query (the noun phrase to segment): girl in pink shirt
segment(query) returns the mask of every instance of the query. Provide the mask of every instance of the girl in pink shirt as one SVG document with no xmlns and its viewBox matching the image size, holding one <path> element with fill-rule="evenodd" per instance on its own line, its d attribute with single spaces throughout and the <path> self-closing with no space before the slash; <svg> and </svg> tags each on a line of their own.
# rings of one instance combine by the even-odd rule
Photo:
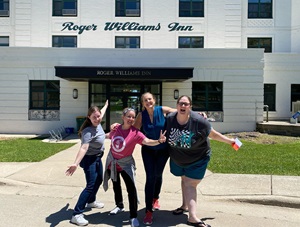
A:
<svg viewBox="0 0 300 227">
<path fill-rule="evenodd" d="M 132 155 L 136 144 L 152 146 L 155 146 L 166 141 L 165 132 L 160 134 L 160 138 L 157 140 L 148 139 L 144 134 L 134 127 L 132 126 L 135 120 L 135 110 L 130 108 L 125 108 L 122 115 L 123 124 L 119 125 L 105 137 L 111 139 L 111 146 L 107 157 L 104 176 L 104 186 L 105 192 L 108 188 L 108 180 L 112 178 L 116 206 L 110 213 L 111 216 L 124 211 L 123 199 L 121 186 L 120 175 L 121 175 L 125 183 L 127 189 L 129 201 L 130 219 L 131 226 L 134 227 L 139 226 L 139 222 L 137 218 L 138 197 L 135 185 L 135 162 Z"/>
</svg>

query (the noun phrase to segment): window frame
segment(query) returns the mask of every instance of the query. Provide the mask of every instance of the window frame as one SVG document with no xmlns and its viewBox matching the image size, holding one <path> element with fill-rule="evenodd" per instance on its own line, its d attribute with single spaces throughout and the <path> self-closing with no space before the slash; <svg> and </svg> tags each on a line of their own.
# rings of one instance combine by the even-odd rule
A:
<svg viewBox="0 0 300 227">
<path fill-rule="evenodd" d="M 272 19 L 273 17 L 273 0 L 248 0 L 248 19 Z M 268 4 L 270 9 L 268 12 Z M 270 1 L 269 3 L 264 1 Z M 257 2 L 252 2 L 252 1 L 256 1 Z M 256 8 L 256 10 L 253 9 Z M 262 15 L 265 14 L 267 15 Z"/>
<path fill-rule="evenodd" d="M 178 48 L 204 48 L 204 37 L 202 36 L 179 36 L 178 39 Z M 186 44 L 185 46 L 181 45 L 181 41 L 179 40 L 184 39 L 189 40 L 188 47 Z M 199 39 L 197 38 L 201 39 L 199 41 L 200 45 L 199 46 L 195 46 L 192 44 L 196 42 L 194 41 L 193 43 L 193 39 Z"/>
<path fill-rule="evenodd" d="M 57 48 L 62 48 L 60 47 L 69 48 L 77 48 L 77 36 L 68 36 L 62 35 L 64 36 L 57 35 L 53 35 L 52 38 L 52 47 Z M 73 46 L 63 45 L 66 43 L 70 43 L 72 42 L 67 42 L 63 39 L 67 39 L 68 38 L 74 38 L 74 44 Z M 58 38 L 59 40 L 59 41 L 56 45 L 55 42 L 55 38 Z"/>
<path fill-rule="evenodd" d="M 141 17 L 141 0 L 115 0 L 115 17 Z M 130 3 L 132 4 L 136 3 L 135 4 L 136 7 L 130 8 L 128 7 Z"/>
<path fill-rule="evenodd" d="M 272 44 L 273 42 L 272 37 L 248 37 L 247 40 L 247 48 L 264 48 L 264 53 L 272 53 Z M 253 45 L 249 46 L 249 43 L 250 41 L 255 42 L 256 40 L 257 44 L 258 45 Z M 270 45 L 266 45 L 264 42 L 266 41 L 270 41 Z"/>
<path fill-rule="evenodd" d="M 218 111 L 223 112 L 223 82 L 221 81 L 208 81 L 210 82 L 204 81 L 196 81 L 192 82 L 192 93 L 193 107 L 192 109 L 196 111 L 205 111 L 209 112 L 214 111 Z M 210 86 L 213 85 L 212 87 L 216 88 L 218 87 L 222 89 L 219 91 L 211 89 L 209 89 L 209 85 Z M 210 100 L 214 97 L 213 96 L 217 97 L 218 101 L 211 102 Z M 202 102 L 198 101 L 198 97 L 197 96 L 201 97 L 202 96 L 204 100 Z M 200 83 L 202 87 L 204 84 L 204 90 L 200 90 L 198 85 L 200 85 Z M 213 105 L 218 106 L 220 107 L 218 107 L 212 108 Z M 200 106 L 202 105 L 203 107 Z"/>
<path fill-rule="evenodd" d="M 179 17 L 204 17 L 204 5 L 205 1 L 203 0 L 179 0 Z M 195 9 L 196 7 L 195 5 L 198 1 L 199 3 L 199 9 Z"/>
<path fill-rule="evenodd" d="M 78 13 L 78 0 L 53 0 L 52 3 L 52 16 L 73 17 L 77 17 Z M 66 5 L 67 3 L 74 4 L 74 6 L 68 6 Z"/>
<path fill-rule="evenodd" d="M 140 40 L 140 36 L 116 36 L 115 39 L 115 48 L 125 48 L 136 49 L 140 49 L 140 45 L 141 41 Z M 134 38 L 139 42 L 136 42 L 138 46 L 135 47 L 131 47 L 130 40 L 130 39 L 134 39 Z M 117 39 L 124 39 L 124 45 L 121 46 L 117 44 Z M 129 40 L 129 44 L 127 44 L 127 40 Z"/>
<path fill-rule="evenodd" d="M 30 80 L 29 83 L 29 109 L 32 110 L 60 110 L 60 81 L 58 80 Z M 41 93 L 43 94 L 43 98 L 42 100 L 34 99 L 34 94 L 32 93 Z M 53 83 L 58 87 L 57 89 L 53 88 L 48 88 L 49 83 Z M 38 87 L 40 86 L 34 87 L 33 83 L 43 83 L 43 84 L 42 88 Z M 53 99 L 49 98 L 50 94 L 50 93 L 58 96 L 58 99 Z M 49 102 L 57 102 L 57 105 L 53 107 L 49 107 Z M 38 105 L 34 105 L 34 102 L 43 102 L 43 108 Z"/>
<path fill-rule="evenodd" d="M 268 110 L 271 111 L 276 111 L 276 84 L 264 84 L 264 105 L 268 105 Z M 269 88 L 266 87 L 268 86 Z"/>
</svg>

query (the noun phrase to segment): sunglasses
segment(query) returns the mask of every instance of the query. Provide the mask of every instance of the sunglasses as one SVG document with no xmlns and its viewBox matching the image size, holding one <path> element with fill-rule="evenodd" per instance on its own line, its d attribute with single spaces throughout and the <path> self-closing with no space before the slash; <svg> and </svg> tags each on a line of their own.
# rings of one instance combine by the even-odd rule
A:
<svg viewBox="0 0 300 227">
<path fill-rule="evenodd" d="M 125 116 L 127 112 L 132 111 L 136 112 L 135 111 L 133 108 L 126 108 L 123 112 L 124 117 Z"/>
</svg>

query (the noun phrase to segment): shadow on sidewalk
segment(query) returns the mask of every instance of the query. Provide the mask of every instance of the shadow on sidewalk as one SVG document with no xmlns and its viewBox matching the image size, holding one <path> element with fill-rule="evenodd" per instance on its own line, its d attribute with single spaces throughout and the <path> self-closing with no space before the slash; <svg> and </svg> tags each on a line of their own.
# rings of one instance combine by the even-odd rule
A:
<svg viewBox="0 0 300 227">
<path fill-rule="evenodd" d="M 66 220 L 70 220 L 71 217 L 73 212 L 73 209 L 69 209 L 69 202 L 68 204 L 58 211 L 58 212 L 51 214 L 45 219 L 46 223 L 50 223 L 50 227 L 54 227 L 58 225 L 61 222 Z"/>
<path fill-rule="evenodd" d="M 115 226 L 116 227 L 126 226 L 130 226 L 129 215 L 129 210 L 114 216 L 109 215 L 109 211 L 107 211 L 102 213 L 100 212 L 91 213 L 85 212 L 85 218 L 88 220 L 90 224 L 95 225 Z M 153 222 L 152 227 L 162 227 L 175 226 L 183 224 L 186 224 L 187 220 L 187 214 L 179 215 L 173 215 L 170 210 L 160 210 L 153 213 Z M 58 211 L 45 218 L 46 222 L 50 224 L 50 227 L 54 227 L 59 225 L 60 223 L 65 221 L 69 221 L 73 213 L 73 209 L 69 209 L 69 203 Z M 141 227 L 146 225 L 142 223 L 145 213 L 145 209 L 138 210 L 138 218 Z M 212 218 L 203 218 L 207 220 Z"/>
</svg>

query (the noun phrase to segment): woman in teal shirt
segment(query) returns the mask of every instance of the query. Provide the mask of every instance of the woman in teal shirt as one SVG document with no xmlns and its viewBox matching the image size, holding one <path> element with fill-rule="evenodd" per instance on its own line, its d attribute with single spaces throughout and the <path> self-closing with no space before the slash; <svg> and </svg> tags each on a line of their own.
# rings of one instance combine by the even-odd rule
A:
<svg viewBox="0 0 300 227">
<path fill-rule="evenodd" d="M 163 143 L 156 146 L 142 146 L 142 155 L 146 176 L 145 192 L 146 214 L 143 221 L 144 225 L 151 225 L 153 221 L 153 217 L 152 216 L 153 210 L 158 210 L 160 207 L 158 200 L 161 189 L 162 183 L 162 176 L 164 168 L 169 157 L 167 148 L 167 144 Z M 147 138 L 155 140 L 159 139 L 161 130 L 164 131 L 165 127 L 165 116 L 169 113 L 173 112 L 178 110 L 169 107 L 163 106 L 156 106 L 156 100 L 153 94 L 146 92 L 141 97 L 141 101 L 143 106 L 143 110 L 138 115 L 134 124 L 135 128 L 142 129 Z"/>
</svg>

